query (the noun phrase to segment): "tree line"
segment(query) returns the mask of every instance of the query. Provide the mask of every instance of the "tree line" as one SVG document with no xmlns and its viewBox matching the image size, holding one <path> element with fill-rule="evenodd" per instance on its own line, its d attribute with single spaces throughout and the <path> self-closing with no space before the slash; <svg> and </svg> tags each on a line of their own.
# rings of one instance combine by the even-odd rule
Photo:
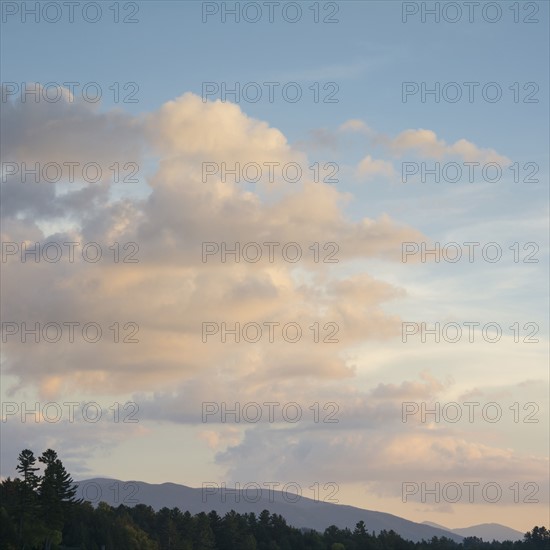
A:
<svg viewBox="0 0 550 550">
<path fill-rule="evenodd" d="M 215 511 L 193 515 L 175 508 L 163 508 L 156 512 L 152 507 L 142 504 L 131 507 L 121 505 L 114 507 L 101 501 L 96 508 L 89 502 L 75 498 L 77 487 L 54 450 L 48 449 L 37 459 L 32 450 L 26 449 L 19 454 L 16 470 L 22 476 L 0 482 L 0 547 L 4 550 L 261 550 L 550 550 L 550 532 L 544 527 L 535 526 L 521 541 L 487 542 L 475 537 L 467 537 L 460 544 L 446 537 L 434 537 L 429 541 L 415 542 L 407 541 L 393 531 L 369 532 L 364 522 L 360 521 L 353 530 L 329 526 L 323 533 L 289 526 L 283 517 L 265 510 L 258 515 L 251 513 L 240 514 L 232 511 L 221 517 Z M 39 475 L 37 462 L 43 465 L 43 473 Z"/>
</svg>

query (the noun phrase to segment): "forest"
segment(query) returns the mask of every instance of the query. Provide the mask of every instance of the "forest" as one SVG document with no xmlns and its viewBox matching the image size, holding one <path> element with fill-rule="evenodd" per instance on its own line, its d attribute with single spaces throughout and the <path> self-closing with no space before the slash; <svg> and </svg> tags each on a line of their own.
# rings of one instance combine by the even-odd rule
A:
<svg viewBox="0 0 550 550">
<path fill-rule="evenodd" d="M 26 449 L 19 454 L 16 469 L 20 477 L 4 479 L 0 484 L 0 547 L 4 550 L 240 550 L 541 550 L 550 550 L 550 532 L 544 527 L 535 526 L 521 541 L 487 542 L 475 537 L 465 538 L 461 544 L 443 536 L 416 543 L 405 540 L 393 531 L 370 532 L 362 520 L 352 530 L 329 526 L 322 533 L 290 526 L 283 517 L 265 510 L 258 515 L 253 513 L 239 514 L 232 511 L 221 517 L 214 511 L 192 515 L 177 508 L 156 510 L 142 503 L 132 507 L 121 505 L 115 508 L 101 501 L 96 508 L 89 502 L 76 499 L 76 485 L 54 450 L 48 449 L 37 459 L 32 450 Z"/>
</svg>

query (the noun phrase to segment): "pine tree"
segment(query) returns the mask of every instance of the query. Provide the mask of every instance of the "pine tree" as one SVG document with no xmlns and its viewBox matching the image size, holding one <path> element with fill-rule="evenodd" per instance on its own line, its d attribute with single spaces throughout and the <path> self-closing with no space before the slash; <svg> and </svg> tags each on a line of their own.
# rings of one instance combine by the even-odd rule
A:
<svg viewBox="0 0 550 550">
<path fill-rule="evenodd" d="M 48 549 L 53 541 L 59 539 L 64 525 L 67 514 L 71 506 L 81 502 L 74 498 L 77 490 L 73 480 L 61 462 L 57 457 L 57 453 L 51 449 L 44 451 L 39 461 L 46 465 L 39 490 L 40 501 L 42 512 L 42 516 L 50 532 L 45 543 L 45 548 Z"/>
<path fill-rule="evenodd" d="M 36 461 L 33 451 L 25 449 L 18 456 L 19 463 L 16 467 L 16 469 L 23 477 L 22 481 L 33 490 L 35 490 L 41 478 L 34 473 L 40 469 L 35 467 Z"/>
<path fill-rule="evenodd" d="M 33 451 L 25 448 L 18 456 L 19 463 L 15 468 L 22 476 L 21 484 L 19 482 L 19 520 L 18 535 L 20 544 L 24 545 L 27 538 L 26 531 L 32 529 L 33 522 L 37 519 L 38 508 L 36 490 L 41 478 L 34 473 L 40 469 L 35 466 L 36 462 Z"/>
<path fill-rule="evenodd" d="M 530 546 L 536 548 L 544 549 L 550 547 L 550 531 L 545 528 L 547 527 L 540 527 L 536 526 L 529 532 L 525 533 L 524 537 L 524 541 Z"/>
<path fill-rule="evenodd" d="M 210 525 L 209 517 L 203 512 L 201 512 L 195 516 L 194 537 L 194 541 L 193 548 L 199 550 L 212 550 L 216 548 L 216 541 L 215 536 Z"/>
</svg>

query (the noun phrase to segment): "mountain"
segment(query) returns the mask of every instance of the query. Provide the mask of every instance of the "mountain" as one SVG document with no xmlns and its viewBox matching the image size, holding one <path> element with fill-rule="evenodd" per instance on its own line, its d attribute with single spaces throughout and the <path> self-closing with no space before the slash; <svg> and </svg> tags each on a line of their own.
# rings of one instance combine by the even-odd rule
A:
<svg viewBox="0 0 550 550">
<path fill-rule="evenodd" d="M 426 521 L 422 524 L 448 531 L 452 533 L 460 535 L 463 537 L 477 537 L 489 542 L 493 540 L 496 540 L 500 542 L 507 540 L 515 541 L 518 540 L 522 540 L 524 533 L 500 524 L 492 523 L 481 524 L 463 528 L 458 528 L 450 529 L 436 523 Z"/>
<path fill-rule="evenodd" d="M 95 478 L 77 482 L 77 497 L 90 501 L 95 505 L 102 501 L 114 506 L 121 504 L 132 506 L 139 503 L 149 505 L 157 511 L 164 507 L 172 508 L 177 507 L 183 511 L 188 511 L 193 514 L 215 510 L 222 516 L 232 509 L 239 513 L 259 513 L 265 509 L 282 516 L 287 520 L 288 524 L 298 528 L 308 528 L 323 532 L 326 527 L 334 525 L 340 528 L 348 527 L 353 530 L 358 522 L 363 520 L 368 530 L 378 533 L 384 529 L 388 531 L 392 529 L 404 538 L 415 542 L 443 536 L 459 542 L 463 539 L 461 535 L 427 525 L 413 522 L 390 514 L 362 509 L 350 506 L 318 501 L 301 496 L 295 503 L 289 501 L 297 496 L 264 487 L 262 491 L 257 492 L 253 489 L 236 491 L 228 488 L 225 493 L 211 494 L 200 488 L 193 488 L 172 483 L 152 484 L 136 481 L 125 481 L 103 478 Z"/>
<path fill-rule="evenodd" d="M 444 530 L 449 531 L 451 531 L 452 530 L 442 525 L 438 524 L 434 522 L 424 521 L 423 524 L 427 525 Z"/>
</svg>

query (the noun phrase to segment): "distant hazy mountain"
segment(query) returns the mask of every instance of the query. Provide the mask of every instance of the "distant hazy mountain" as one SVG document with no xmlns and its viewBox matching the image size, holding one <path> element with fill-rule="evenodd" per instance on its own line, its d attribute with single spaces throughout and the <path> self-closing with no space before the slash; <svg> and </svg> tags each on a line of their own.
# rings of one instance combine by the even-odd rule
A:
<svg viewBox="0 0 550 550">
<path fill-rule="evenodd" d="M 188 511 L 193 514 L 215 510 L 222 516 L 232 509 L 239 513 L 253 512 L 257 514 L 266 509 L 273 513 L 280 514 L 287 520 L 288 524 L 298 528 L 311 528 L 322 532 L 328 526 L 335 525 L 341 528 L 347 527 L 353 530 L 358 522 L 363 520 L 369 532 L 392 529 L 406 539 L 414 541 L 428 540 L 435 536 L 440 537 L 444 536 L 459 542 L 463 539 L 461 535 L 427 525 L 413 522 L 390 514 L 366 510 L 350 506 L 318 501 L 301 496 L 296 503 L 288 502 L 289 496 L 274 490 L 268 493 L 267 486 L 259 495 L 250 489 L 246 495 L 244 491 L 230 493 L 228 488 L 224 500 L 219 492 L 214 495 L 203 494 L 202 488 L 193 488 L 172 483 L 152 484 L 136 481 L 123 481 L 101 478 L 77 481 L 78 489 L 77 496 L 96 504 L 103 501 L 113 506 L 124 504 L 130 506 L 140 503 L 150 505 L 155 511 L 165 507 L 172 508 L 177 507 L 183 511 Z"/>
<path fill-rule="evenodd" d="M 442 525 L 438 524 L 434 522 L 424 521 L 423 524 L 438 528 L 443 530 L 450 531 L 452 530 Z"/>
<path fill-rule="evenodd" d="M 436 523 L 425 521 L 424 524 L 460 535 L 464 537 L 477 537 L 489 542 L 493 540 L 501 541 L 509 540 L 513 541 L 518 540 L 522 540 L 524 533 L 521 532 L 500 524 L 492 523 L 481 524 L 463 528 L 450 529 Z"/>
</svg>

